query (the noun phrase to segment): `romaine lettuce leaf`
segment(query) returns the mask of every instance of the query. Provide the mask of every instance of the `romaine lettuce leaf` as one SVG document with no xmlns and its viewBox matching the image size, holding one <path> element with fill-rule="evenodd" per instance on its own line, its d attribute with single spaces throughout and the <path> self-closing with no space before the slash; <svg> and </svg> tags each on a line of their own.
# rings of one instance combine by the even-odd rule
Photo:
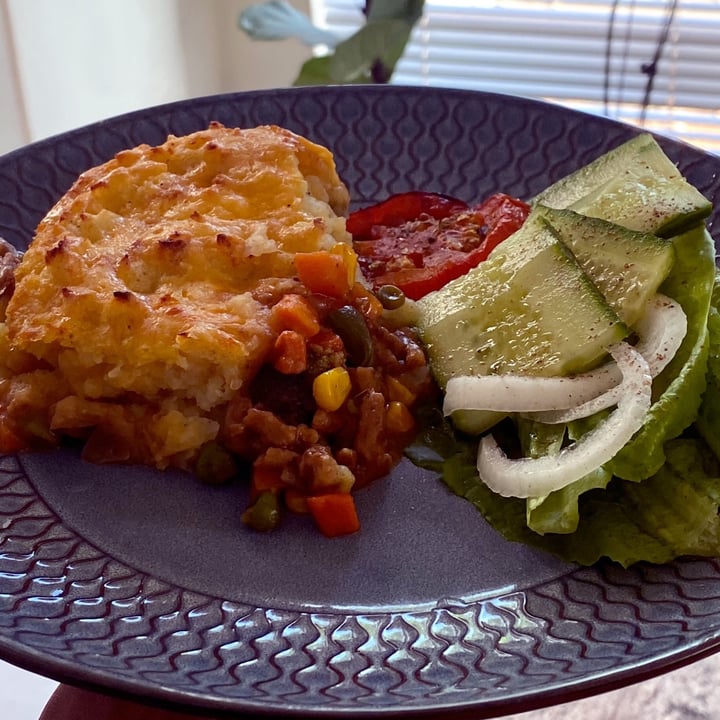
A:
<svg viewBox="0 0 720 720">
<path fill-rule="evenodd" d="M 614 475 L 627 480 L 640 481 L 658 471 L 665 460 L 663 446 L 666 441 L 677 436 L 693 423 L 697 415 L 704 390 L 709 340 L 707 325 L 710 302 L 715 276 L 715 248 L 711 237 L 703 226 L 699 226 L 673 239 L 676 249 L 676 264 L 660 290 L 681 304 L 687 316 L 688 324 L 687 334 L 678 353 L 653 384 L 654 402 L 643 427 L 635 436 L 609 463 L 608 467 Z"/>
<path fill-rule="evenodd" d="M 624 449 L 609 463 L 573 484 L 542 498 L 534 498 L 527 501 L 527 525 L 539 534 L 575 532 L 579 522 L 578 500 L 588 490 L 605 488 L 614 475 L 633 481 L 641 481 L 659 470 L 665 461 L 663 446 L 666 441 L 682 433 L 695 420 L 705 387 L 705 373 L 709 340 L 708 314 L 715 273 L 714 244 L 702 225 L 674 239 L 677 259 L 672 271 L 662 288 L 663 292 L 680 302 L 688 318 L 688 332 L 679 352 L 668 367 L 654 383 L 654 404 L 642 429 Z M 717 429 L 712 436 L 720 454 L 720 369 L 718 360 L 717 388 L 711 389 L 705 404 L 709 427 Z M 569 427 L 569 437 L 575 441 L 587 430 L 580 421 Z M 528 428 L 521 425 L 519 431 L 521 437 L 542 437 L 544 433 L 540 428 Z M 543 449 L 526 443 L 525 456 L 544 455 Z"/>
<path fill-rule="evenodd" d="M 702 438 L 679 438 L 665 445 L 666 462 L 656 474 L 640 483 L 613 479 L 606 489 L 595 489 L 585 493 L 579 499 L 580 522 L 575 533 L 540 535 L 529 528 L 526 522 L 526 503 L 523 499 L 502 497 L 494 493 L 479 479 L 476 468 L 474 442 L 455 442 L 453 452 L 440 463 L 436 454 L 432 467 L 440 472 L 450 490 L 472 503 L 492 526 L 509 541 L 519 542 L 545 550 L 569 562 L 591 565 L 606 557 L 626 567 L 638 562 L 664 563 L 681 556 L 720 556 L 720 463 Z"/>
<path fill-rule="evenodd" d="M 605 468 L 601 466 L 582 478 L 561 489 L 541 498 L 528 498 L 527 503 L 527 525 L 533 532 L 543 535 L 551 533 L 558 534 L 568 534 L 576 531 L 580 521 L 579 501 L 582 494 L 595 489 L 604 489 L 612 479 L 612 474 Z"/>
<path fill-rule="evenodd" d="M 578 504 L 580 495 L 590 490 L 605 488 L 612 478 L 612 474 L 604 467 L 600 467 L 581 479 L 561 489 L 542 497 L 528 498 L 526 502 L 526 521 L 529 528 L 535 532 L 542 535 L 549 533 L 573 533 L 577 529 L 580 518 Z M 609 411 L 605 411 L 588 418 L 573 422 L 568 425 L 549 425 L 525 419 L 518 420 L 518 431 L 523 456 L 536 457 L 559 452 L 566 434 L 569 440 L 576 441 L 583 435 L 605 419 Z"/>
<path fill-rule="evenodd" d="M 696 423 L 697 429 L 714 452 L 720 459 L 720 272 L 717 272 L 708 320 L 709 342 L 709 352 L 707 365 L 706 388 Z"/>
<path fill-rule="evenodd" d="M 715 556 L 720 554 L 720 520 L 717 515 L 720 504 L 720 465 L 706 444 L 700 438 L 684 438 L 670 441 L 665 447 L 666 462 L 655 475 L 640 483 L 615 480 L 607 491 L 588 494 L 582 501 L 583 520 L 578 531 L 562 550 L 564 558 L 585 564 L 591 564 L 606 556 L 625 566 L 641 561 L 664 563 L 681 556 Z"/>
<path fill-rule="evenodd" d="M 642 561 L 663 563 L 684 555 L 720 556 L 720 303 L 720 283 L 715 283 L 716 273 L 713 242 L 703 226 L 676 238 L 677 262 L 661 290 L 681 303 L 688 318 L 688 333 L 678 354 L 655 382 L 655 399 L 646 423 L 629 444 L 600 471 L 559 492 L 531 501 L 502 497 L 492 492 L 478 477 L 476 465 L 477 441 L 458 435 L 444 418 L 435 418 L 407 454 L 417 464 L 439 472 L 450 490 L 474 504 L 486 519 L 504 538 L 541 548 L 571 562 L 590 565 L 605 557 L 626 566 Z M 564 429 L 548 433 L 519 422 L 519 440 L 526 455 L 556 450 Z M 570 439 L 578 439 L 600 416 L 569 424 L 567 431 Z"/>
</svg>

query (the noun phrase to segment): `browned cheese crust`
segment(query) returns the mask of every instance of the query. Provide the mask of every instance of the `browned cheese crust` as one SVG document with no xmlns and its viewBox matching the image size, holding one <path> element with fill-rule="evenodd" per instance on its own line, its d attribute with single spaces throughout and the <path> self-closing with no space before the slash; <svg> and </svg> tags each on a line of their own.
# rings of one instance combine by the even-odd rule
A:
<svg viewBox="0 0 720 720">
<path fill-rule="evenodd" d="M 343 219 L 349 196 L 337 173 L 330 151 L 277 126 L 233 130 L 214 123 L 208 129 L 182 137 L 171 136 L 159 147 L 144 145 L 118 153 L 115 158 L 84 173 L 42 221 L 15 274 L 15 287 L 0 334 L 0 361 L 4 378 L 0 384 L 0 403 L 19 431 L 45 435 L 47 430 L 80 435 L 93 426 L 100 459 L 141 461 L 160 467 L 180 465 L 219 432 L 221 407 L 254 375 L 275 337 L 268 323 L 269 302 L 295 274 L 294 254 L 350 242 Z"/>
</svg>

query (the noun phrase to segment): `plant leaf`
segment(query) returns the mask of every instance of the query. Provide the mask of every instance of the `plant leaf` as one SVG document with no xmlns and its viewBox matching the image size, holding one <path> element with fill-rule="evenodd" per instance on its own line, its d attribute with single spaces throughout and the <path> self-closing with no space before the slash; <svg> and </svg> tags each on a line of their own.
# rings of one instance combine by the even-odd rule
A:
<svg viewBox="0 0 720 720">
<path fill-rule="evenodd" d="M 303 64 L 299 73 L 292 85 L 296 86 L 321 85 L 333 84 L 330 72 L 330 67 L 331 55 L 312 57 Z"/>
<path fill-rule="evenodd" d="M 412 25 L 419 20 L 422 15 L 424 7 L 424 0 L 375 0 L 375 2 L 369 3 L 370 6 L 367 17 L 368 22 L 395 19 L 403 20 Z"/>
<path fill-rule="evenodd" d="M 330 73 L 333 83 L 373 82 L 373 67 L 379 61 L 389 79 L 397 62 L 401 57 L 413 26 L 402 20 L 382 20 L 369 22 L 356 33 L 349 38 L 337 45 L 330 61 Z"/>
</svg>

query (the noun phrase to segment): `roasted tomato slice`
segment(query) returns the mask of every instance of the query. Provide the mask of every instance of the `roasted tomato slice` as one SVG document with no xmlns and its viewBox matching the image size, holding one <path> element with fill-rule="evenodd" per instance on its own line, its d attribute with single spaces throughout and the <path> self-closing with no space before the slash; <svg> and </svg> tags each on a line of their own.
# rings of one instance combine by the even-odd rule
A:
<svg viewBox="0 0 720 720">
<path fill-rule="evenodd" d="M 463 201 L 447 195 L 418 191 L 412 191 L 393 195 L 379 203 L 356 211 L 350 214 L 347 224 L 348 231 L 355 237 L 366 238 L 371 236 L 374 228 L 379 226 L 390 227 L 396 227 L 408 221 L 416 220 L 423 215 L 427 215 L 435 219 L 441 219 L 461 210 L 467 209 L 467 204 Z"/>
<path fill-rule="evenodd" d="M 353 233 L 354 245 L 363 274 L 377 288 L 384 284 L 397 285 L 410 299 L 417 299 L 465 273 L 485 259 L 494 247 L 520 227 L 529 213 L 528 203 L 502 193 L 494 194 L 481 203 L 471 206 L 447 196 L 418 192 L 394 196 L 382 203 L 350 214 L 348 229 Z"/>
</svg>

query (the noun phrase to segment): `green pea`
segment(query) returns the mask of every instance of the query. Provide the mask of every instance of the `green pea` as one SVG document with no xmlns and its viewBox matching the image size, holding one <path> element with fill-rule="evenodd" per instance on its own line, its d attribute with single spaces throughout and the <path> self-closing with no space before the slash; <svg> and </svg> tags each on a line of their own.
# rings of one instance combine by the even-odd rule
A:
<svg viewBox="0 0 720 720">
<path fill-rule="evenodd" d="M 265 491 L 259 494 L 255 502 L 242 514 L 242 521 L 252 529 L 263 532 L 272 530 L 278 526 L 280 519 L 280 512 L 278 499 L 276 493 L 269 491 Z"/>
<path fill-rule="evenodd" d="M 209 442 L 202 449 L 196 462 L 195 471 L 197 477 L 203 483 L 212 485 L 225 483 L 237 474 L 237 464 L 232 454 L 215 442 Z"/>
<path fill-rule="evenodd" d="M 377 290 L 376 294 L 384 309 L 389 310 L 393 310 L 403 306 L 405 302 L 405 294 L 398 286 L 387 284 L 382 286 Z"/>
</svg>

